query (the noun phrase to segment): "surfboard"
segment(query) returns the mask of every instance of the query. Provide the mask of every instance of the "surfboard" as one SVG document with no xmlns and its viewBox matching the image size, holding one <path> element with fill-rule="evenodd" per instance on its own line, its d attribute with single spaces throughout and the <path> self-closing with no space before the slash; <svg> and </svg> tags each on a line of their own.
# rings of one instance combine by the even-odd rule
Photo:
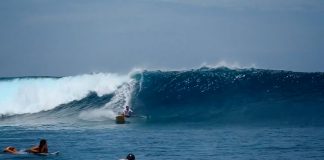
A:
<svg viewBox="0 0 324 160">
<path fill-rule="evenodd" d="M 47 153 L 30 153 L 23 151 L 18 151 L 14 153 L 4 152 L 2 152 L 2 154 L 6 154 L 17 155 L 31 155 L 46 156 L 55 156 L 59 155 L 60 152 L 59 151 Z"/>
<path fill-rule="evenodd" d="M 55 155 L 59 155 L 60 152 L 58 151 L 54 152 L 48 153 L 35 153 L 35 155 L 46 156 Z"/>
<path fill-rule="evenodd" d="M 127 121 L 125 121 L 125 117 L 123 115 L 119 115 L 115 117 L 115 122 L 118 124 L 123 124 Z"/>
</svg>

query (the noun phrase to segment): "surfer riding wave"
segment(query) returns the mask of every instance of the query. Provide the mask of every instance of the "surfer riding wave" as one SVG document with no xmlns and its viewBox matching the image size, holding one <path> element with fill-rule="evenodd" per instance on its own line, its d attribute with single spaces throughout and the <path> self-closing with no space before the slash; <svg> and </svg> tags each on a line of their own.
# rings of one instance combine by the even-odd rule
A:
<svg viewBox="0 0 324 160">
<path fill-rule="evenodd" d="M 132 116 L 133 112 L 128 105 L 127 107 L 126 105 L 125 110 L 124 108 L 122 115 L 123 113 L 123 116 L 128 118 Z"/>
</svg>

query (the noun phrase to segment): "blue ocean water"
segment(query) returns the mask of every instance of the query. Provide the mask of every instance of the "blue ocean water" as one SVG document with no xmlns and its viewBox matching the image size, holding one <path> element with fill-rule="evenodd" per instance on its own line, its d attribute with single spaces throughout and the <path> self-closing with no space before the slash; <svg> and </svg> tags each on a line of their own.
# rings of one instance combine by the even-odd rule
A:
<svg viewBox="0 0 324 160">
<path fill-rule="evenodd" d="M 137 159 L 163 159 L 167 160 L 182 159 L 300 159 L 324 159 L 324 73 L 308 73 L 272 70 L 252 69 L 231 69 L 223 67 L 219 68 L 204 68 L 182 71 L 140 71 L 124 75 L 98 73 L 67 77 L 26 77 L 0 78 L 0 147 L 13 146 L 22 150 L 37 144 L 40 138 L 47 138 L 50 152 L 60 151 L 59 155 L 52 155 L 44 157 L 28 154 L 16 155 L 0 154 L 0 159 L 117 159 L 124 158 L 129 153 L 134 153 Z M 137 115 L 128 119 L 126 124 L 116 124 L 114 119 L 125 105 L 130 105 Z"/>
</svg>

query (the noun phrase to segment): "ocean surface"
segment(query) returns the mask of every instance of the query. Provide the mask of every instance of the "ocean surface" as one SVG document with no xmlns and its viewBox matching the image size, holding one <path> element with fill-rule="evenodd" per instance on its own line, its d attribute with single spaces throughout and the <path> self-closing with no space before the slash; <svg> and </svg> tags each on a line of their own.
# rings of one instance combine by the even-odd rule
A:
<svg viewBox="0 0 324 160">
<path fill-rule="evenodd" d="M 214 68 L 203 67 L 198 69 L 173 71 L 147 70 L 135 71 L 125 75 L 106 73 L 97 73 L 63 77 L 20 77 L 0 78 L 0 148 L 12 146 L 22 150 L 38 144 L 41 138 L 47 139 L 50 152 L 60 151 L 60 155 L 39 156 L 31 154 L 23 154 L 15 155 L 0 153 L 0 159 L 10 160 L 31 159 L 55 159 L 59 160 L 82 159 L 91 159 L 114 160 L 125 158 L 128 153 L 132 153 L 140 160 L 160 159 L 167 160 L 183 159 L 188 160 L 198 159 L 203 160 L 218 159 L 222 160 L 243 159 L 288 159 L 313 159 L 324 160 L 324 73 L 311 73 L 258 69 L 232 69 L 224 67 Z M 115 124 L 115 118 L 123 109 L 125 105 L 130 105 L 134 112 L 134 117 L 128 118 L 126 124 Z"/>
</svg>

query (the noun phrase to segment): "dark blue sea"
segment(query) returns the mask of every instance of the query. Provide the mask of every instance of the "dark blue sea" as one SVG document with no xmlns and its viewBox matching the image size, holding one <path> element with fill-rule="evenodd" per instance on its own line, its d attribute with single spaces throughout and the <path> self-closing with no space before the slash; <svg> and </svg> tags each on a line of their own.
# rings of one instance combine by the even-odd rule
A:
<svg viewBox="0 0 324 160">
<path fill-rule="evenodd" d="M 224 67 L 214 68 L 203 67 L 198 69 L 173 71 L 147 70 L 134 71 L 126 75 L 106 73 L 96 73 L 62 77 L 10 77 L 0 78 L 0 148 L 14 146 L 19 150 L 23 150 L 38 144 L 39 140 L 43 138 L 47 139 L 49 152 L 60 151 L 58 155 L 43 156 L 28 154 L 13 155 L 0 152 L 0 159 L 9 160 L 34 159 L 65 160 L 83 159 L 114 160 L 125 158 L 128 153 L 132 153 L 140 160 L 160 159 L 167 160 L 183 159 L 188 160 L 207 160 L 214 159 L 225 160 L 231 159 L 245 160 L 274 159 L 287 160 L 324 159 L 324 73 L 312 73 L 259 69 L 232 69 Z M 135 116 L 126 119 L 126 124 L 115 124 L 115 118 L 123 109 L 127 105 L 131 106 Z"/>
</svg>

